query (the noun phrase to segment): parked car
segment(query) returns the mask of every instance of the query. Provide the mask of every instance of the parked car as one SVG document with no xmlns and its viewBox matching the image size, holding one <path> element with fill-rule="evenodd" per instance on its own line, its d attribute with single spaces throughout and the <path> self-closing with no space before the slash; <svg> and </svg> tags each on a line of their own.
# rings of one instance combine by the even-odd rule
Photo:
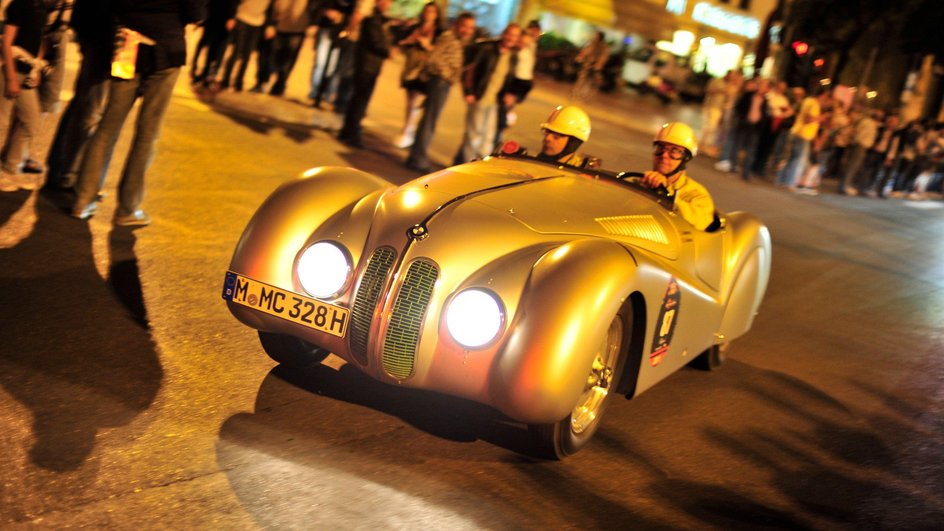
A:
<svg viewBox="0 0 944 531">
<path fill-rule="evenodd" d="M 399 186 L 351 167 L 320 167 L 280 186 L 261 205 L 241 235 L 221 291 L 234 317 L 258 331 L 263 349 L 277 362 L 300 369 L 334 354 L 377 380 L 398 386 L 429 390 L 486 404 L 531 428 L 539 454 L 559 459 L 582 448 L 598 428 L 609 399 L 618 394 L 633 397 L 690 363 L 713 369 L 722 363 L 726 344 L 749 331 L 767 285 L 772 258 L 769 232 L 755 216 L 745 212 L 719 213 L 709 231 L 696 230 L 676 213 L 672 198 L 639 185 L 632 174 L 546 164 L 519 152 L 499 155 L 435 172 Z"/>
<path fill-rule="evenodd" d="M 539 72 L 546 74 L 559 81 L 572 81 L 576 80 L 579 69 L 576 59 L 579 49 L 576 45 L 569 41 L 552 33 L 546 33 L 540 36 L 535 69 Z"/>
</svg>

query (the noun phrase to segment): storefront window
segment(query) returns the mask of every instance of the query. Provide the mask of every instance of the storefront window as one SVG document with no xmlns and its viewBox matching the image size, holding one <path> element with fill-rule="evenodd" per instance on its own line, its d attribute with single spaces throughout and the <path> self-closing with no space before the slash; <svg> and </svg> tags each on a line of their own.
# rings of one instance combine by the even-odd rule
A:
<svg viewBox="0 0 944 531">
<path fill-rule="evenodd" d="M 723 77 L 729 70 L 738 68 L 742 57 L 742 48 L 734 43 L 718 44 L 714 38 L 708 37 L 700 40 L 698 48 L 693 57 L 693 69 L 697 72 L 705 71 L 714 77 Z"/>
<path fill-rule="evenodd" d="M 448 5 L 447 16 L 452 19 L 462 12 L 467 11 L 473 13 L 476 17 L 476 23 L 477 27 L 486 31 L 489 35 L 496 36 L 500 34 L 510 21 L 511 23 L 519 5 L 519 0 L 450 0 Z"/>
<path fill-rule="evenodd" d="M 388 16 L 399 19 L 410 19 L 418 17 L 423 7 L 430 0 L 396 0 L 392 5 L 388 12 Z"/>
</svg>

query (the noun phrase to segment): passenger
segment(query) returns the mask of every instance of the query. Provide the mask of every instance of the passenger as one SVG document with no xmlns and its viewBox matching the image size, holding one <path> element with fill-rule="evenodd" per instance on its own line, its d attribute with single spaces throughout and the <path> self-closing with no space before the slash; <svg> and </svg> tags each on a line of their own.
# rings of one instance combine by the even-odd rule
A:
<svg viewBox="0 0 944 531">
<path fill-rule="evenodd" d="M 580 167 L 584 166 L 587 157 L 577 153 L 577 149 L 589 138 L 591 127 L 589 116 L 581 108 L 574 106 L 558 106 L 541 126 L 544 134 L 542 142 L 542 150 L 536 158 L 543 161 L 563 164 Z"/>
<path fill-rule="evenodd" d="M 645 172 L 641 180 L 642 184 L 651 188 L 665 187 L 670 197 L 674 197 L 674 203 L 679 215 L 699 230 L 705 230 L 714 222 L 715 210 L 713 200 L 706 188 L 688 176 L 684 171 L 687 164 L 697 153 L 697 146 L 694 132 L 690 126 L 680 122 L 671 122 L 662 126 L 655 136 L 653 143 L 653 170 Z"/>
</svg>

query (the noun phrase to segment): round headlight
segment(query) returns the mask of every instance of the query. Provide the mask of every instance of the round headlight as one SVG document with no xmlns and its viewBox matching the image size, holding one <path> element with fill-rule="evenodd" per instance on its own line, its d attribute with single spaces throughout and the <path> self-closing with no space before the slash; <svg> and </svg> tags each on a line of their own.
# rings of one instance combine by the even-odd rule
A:
<svg viewBox="0 0 944 531">
<path fill-rule="evenodd" d="M 297 276 L 303 288 L 312 296 L 318 298 L 329 298 L 341 292 L 349 278 L 351 270 L 351 263 L 347 253 L 339 246 L 330 242 L 319 242 L 310 246 L 301 253 L 297 262 Z"/>
<path fill-rule="evenodd" d="M 467 289 L 454 297 L 447 309 L 445 318 L 447 330 L 454 340 L 464 347 L 472 349 L 483 347 L 495 339 L 501 329 L 504 317 L 502 308 L 497 296 L 489 291 L 478 289 Z"/>
</svg>

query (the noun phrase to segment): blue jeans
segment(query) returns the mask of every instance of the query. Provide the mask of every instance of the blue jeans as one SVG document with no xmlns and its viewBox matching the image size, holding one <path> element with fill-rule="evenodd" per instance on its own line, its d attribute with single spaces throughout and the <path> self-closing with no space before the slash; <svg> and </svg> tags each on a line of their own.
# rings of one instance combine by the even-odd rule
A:
<svg viewBox="0 0 944 531">
<path fill-rule="evenodd" d="M 777 176 L 777 184 L 791 186 L 795 185 L 799 176 L 804 172 L 809 162 L 809 154 L 811 142 L 795 135 L 791 134 L 789 141 L 789 158 L 787 163 L 783 170 Z"/>
<path fill-rule="evenodd" d="M 75 187 L 77 197 L 74 210 L 80 211 L 94 200 L 102 185 L 107 174 L 108 165 L 125 121 L 138 98 L 142 100 L 131 147 L 120 179 L 116 216 L 126 216 L 138 209 L 143 199 L 145 173 L 153 159 L 155 147 L 179 72 L 179 67 L 172 67 L 126 80 L 114 78 L 110 81 L 108 100 L 102 119 L 88 146 Z"/>
<path fill-rule="evenodd" d="M 484 157 L 492 153 L 495 146 L 494 140 L 497 130 L 497 115 L 499 106 L 497 101 L 484 102 L 480 100 L 467 107 L 464 136 L 458 152 L 454 159 L 454 164 L 460 164 Z"/>
<path fill-rule="evenodd" d="M 329 100 L 333 97 L 334 93 L 330 86 L 321 87 L 321 82 L 329 82 L 337 66 L 339 51 L 334 45 L 332 36 L 335 31 L 330 28 L 319 28 L 315 36 L 315 59 L 313 63 L 310 79 L 311 85 L 309 93 L 309 99 L 316 99 L 320 90 L 324 100 Z"/>
</svg>

